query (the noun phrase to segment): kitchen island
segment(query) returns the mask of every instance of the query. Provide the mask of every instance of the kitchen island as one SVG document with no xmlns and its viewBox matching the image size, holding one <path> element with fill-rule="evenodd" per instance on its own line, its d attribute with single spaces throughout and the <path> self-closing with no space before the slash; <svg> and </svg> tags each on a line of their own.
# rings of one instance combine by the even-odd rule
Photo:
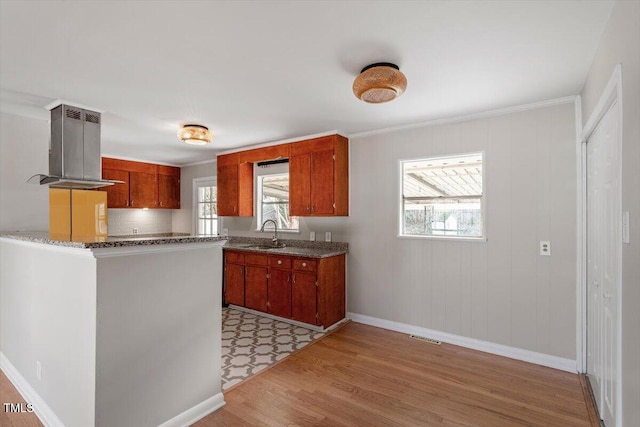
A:
<svg viewBox="0 0 640 427">
<path fill-rule="evenodd" d="M 87 426 L 168 426 L 188 425 L 225 404 L 221 391 L 220 370 L 222 246 L 226 241 L 216 237 L 180 236 L 129 237 L 71 241 L 50 236 L 46 233 L 2 233 L 0 239 L 0 366 L 46 425 Z"/>
</svg>

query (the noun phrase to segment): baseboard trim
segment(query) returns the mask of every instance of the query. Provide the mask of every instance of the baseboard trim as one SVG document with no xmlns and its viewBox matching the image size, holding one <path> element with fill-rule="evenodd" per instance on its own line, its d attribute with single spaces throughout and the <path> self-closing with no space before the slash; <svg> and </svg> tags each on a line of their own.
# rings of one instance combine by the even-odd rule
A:
<svg viewBox="0 0 640 427">
<path fill-rule="evenodd" d="M 226 404 L 223 394 L 221 392 L 213 396 L 185 411 L 160 425 L 159 427 L 188 427 L 211 413 L 222 407 Z"/>
<path fill-rule="evenodd" d="M 46 427 L 64 427 L 64 425 L 54 412 L 45 402 L 42 398 L 19 372 L 4 354 L 0 351 L 0 368 L 5 374 L 9 380 L 27 402 L 33 404 L 35 414 Z"/>
<path fill-rule="evenodd" d="M 355 322 L 403 333 L 412 334 L 432 338 L 447 343 L 523 361 L 577 374 L 577 367 L 576 360 L 568 359 L 536 352 L 457 335 L 416 326 L 387 320 L 355 313 L 349 312 L 346 317 Z"/>
</svg>

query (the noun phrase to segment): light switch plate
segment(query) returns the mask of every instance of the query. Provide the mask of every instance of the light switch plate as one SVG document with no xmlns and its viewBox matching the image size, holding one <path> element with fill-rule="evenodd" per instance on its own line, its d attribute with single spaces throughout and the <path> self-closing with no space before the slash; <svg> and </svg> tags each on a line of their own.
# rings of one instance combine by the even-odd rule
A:
<svg viewBox="0 0 640 427">
<path fill-rule="evenodd" d="M 331 234 L 333 234 L 329 231 L 325 232 L 325 241 L 327 242 L 331 242 Z"/>
<path fill-rule="evenodd" d="M 540 246 L 539 248 L 541 257 L 542 256 L 551 256 L 551 250 L 550 241 L 540 241 Z"/>
<path fill-rule="evenodd" d="M 316 237 L 316 235 L 315 231 L 311 231 L 310 234 L 309 240 L 311 241 L 315 241 Z"/>
</svg>

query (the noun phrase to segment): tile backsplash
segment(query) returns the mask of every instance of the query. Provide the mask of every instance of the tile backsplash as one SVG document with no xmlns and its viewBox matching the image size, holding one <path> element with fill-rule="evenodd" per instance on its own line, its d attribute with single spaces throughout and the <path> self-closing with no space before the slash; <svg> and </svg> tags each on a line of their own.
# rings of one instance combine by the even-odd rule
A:
<svg viewBox="0 0 640 427">
<path fill-rule="evenodd" d="M 147 234 L 168 233 L 172 232 L 172 211 L 159 209 L 152 210 L 134 209 L 108 209 L 108 233 L 110 236 L 129 235 L 134 234 L 133 229 L 138 228 L 138 234 Z"/>
</svg>

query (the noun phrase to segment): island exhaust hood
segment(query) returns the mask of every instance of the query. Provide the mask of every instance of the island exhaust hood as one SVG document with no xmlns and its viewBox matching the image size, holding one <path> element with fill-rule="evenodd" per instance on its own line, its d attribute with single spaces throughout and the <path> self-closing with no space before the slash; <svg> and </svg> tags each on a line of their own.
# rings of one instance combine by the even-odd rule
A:
<svg viewBox="0 0 640 427">
<path fill-rule="evenodd" d="M 37 174 L 31 177 L 27 182 L 36 184 L 47 185 L 52 188 L 85 189 L 93 189 L 112 185 L 122 181 L 115 181 L 101 180 L 101 113 L 92 111 L 70 105 L 60 104 L 50 110 L 51 114 L 51 135 L 49 153 L 49 175 Z"/>
</svg>

